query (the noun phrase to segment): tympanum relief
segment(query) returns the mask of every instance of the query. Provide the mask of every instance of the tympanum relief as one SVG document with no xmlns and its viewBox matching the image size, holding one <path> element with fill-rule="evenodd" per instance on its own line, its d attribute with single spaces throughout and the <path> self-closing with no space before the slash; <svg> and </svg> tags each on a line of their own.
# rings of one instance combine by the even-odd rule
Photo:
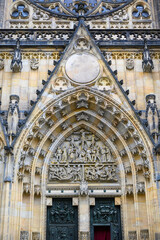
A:
<svg viewBox="0 0 160 240">
<path fill-rule="evenodd" d="M 118 180 L 117 166 L 115 160 L 114 160 L 110 150 L 97 136 L 90 132 L 83 130 L 79 130 L 81 131 L 74 132 L 71 136 L 67 137 L 61 145 L 57 147 L 56 151 L 53 153 L 49 168 L 49 181 L 74 181 L 74 182 L 86 180 L 87 181 L 117 182 Z"/>
</svg>

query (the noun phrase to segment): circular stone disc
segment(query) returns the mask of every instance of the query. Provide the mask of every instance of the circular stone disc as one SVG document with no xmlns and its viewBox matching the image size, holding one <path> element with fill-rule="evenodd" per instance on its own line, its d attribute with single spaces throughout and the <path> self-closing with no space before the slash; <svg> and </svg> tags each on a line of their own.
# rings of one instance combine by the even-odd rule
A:
<svg viewBox="0 0 160 240">
<path fill-rule="evenodd" d="M 94 55 L 87 53 L 76 53 L 69 57 L 66 63 L 66 72 L 69 78 L 78 83 L 84 84 L 92 81 L 98 76 L 100 69 L 100 67 L 97 59 Z"/>
</svg>

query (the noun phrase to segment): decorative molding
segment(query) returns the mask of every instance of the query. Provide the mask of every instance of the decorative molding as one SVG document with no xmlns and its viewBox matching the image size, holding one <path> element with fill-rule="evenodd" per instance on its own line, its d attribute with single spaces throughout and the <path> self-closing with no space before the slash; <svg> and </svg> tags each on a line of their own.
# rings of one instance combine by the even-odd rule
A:
<svg viewBox="0 0 160 240">
<path fill-rule="evenodd" d="M 37 29 L 27 30 L 14 30 L 10 29 L 10 34 L 8 37 L 8 30 L 1 29 L 0 37 L 2 41 L 0 43 L 0 47 L 4 40 L 6 43 L 6 50 L 10 46 L 15 46 L 15 40 L 19 39 L 21 42 L 21 46 L 29 46 L 27 44 L 32 42 L 32 46 L 56 46 L 57 42 L 61 46 L 66 46 L 73 35 L 74 31 L 73 29 L 51 29 L 47 31 L 42 29 L 36 30 Z M 123 46 L 125 42 L 129 48 L 137 48 L 137 46 L 142 47 L 142 43 L 144 43 L 144 39 L 146 35 L 146 37 L 148 42 L 148 46 L 160 46 L 160 33 L 159 35 L 160 30 L 156 29 L 149 30 L 145 29 L 141 30 L 139 29 L 127 30 L 115 29 L 111 31 L 110 29 L 106 30 L 100 30 L 90 29 L 90 33 L 99 46 L 105 47 L 110 46 L 115 47 L 113 40 L 118 40 L 114 42 L 116 42 L 116 46 Z M 126 59 L 129 58 L 138 56 L 142 56 L 142 53 L 135 52 L 134 56 L 130 53 L 126 53 Z M 45 58 L 45 53 L 34 53 L 42 56 L 43 54 Z M 133 41 L 136 42 L 133 47 Z M 8 56 L 11 56 L 11 53 L 8 53 Z M 157 52 L 153 53 L 157 55 Z"/>
</svg>

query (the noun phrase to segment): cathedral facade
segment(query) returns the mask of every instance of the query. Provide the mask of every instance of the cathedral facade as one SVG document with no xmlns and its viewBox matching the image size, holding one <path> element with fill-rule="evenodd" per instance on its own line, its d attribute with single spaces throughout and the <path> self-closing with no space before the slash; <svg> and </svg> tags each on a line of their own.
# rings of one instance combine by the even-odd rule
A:
<svg viewBox="0 0 160 240">
<path fill-rule="evenodd" d="M 160 5 L 159 0 L 0 0 L 0 134 L 0 240 L 137 240 L 160 240 L 160 60 Z"/>
</svg>

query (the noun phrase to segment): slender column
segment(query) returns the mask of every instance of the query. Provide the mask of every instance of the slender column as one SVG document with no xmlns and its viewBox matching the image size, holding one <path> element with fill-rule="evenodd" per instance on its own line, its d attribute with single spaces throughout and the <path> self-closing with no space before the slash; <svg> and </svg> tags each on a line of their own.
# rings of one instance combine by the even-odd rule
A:
<svg viewBox="0 0 160 240">
<path fill-rule="evenodd" d="M 2 204 L 2 214 L 1 212 L 2 226 L 3 226 L 1 230 L 1 234 L 2 234 L 0 238 L 1 239 L 7 240 L 10 239 L 9 226 L 10 228 L 10 214 L 11 196 L 12 178 L 12 164 L 13 160 L 12 149 L 6 147 L 5 160 L 5 175 L 4 179 L 2 197 L 3 195 Z"/>
<path fill-rule="evenodd" d="M 4 14 L 5 3 L 5 0 L 1 0 L 0 3 L 0 28 L 4 27 L 3 26 Z"/>
<path fill-rule="evenodd" d="M 155 13 L 157 24 L 156 24 L 159 29 L 160 25 L 160 1 L 158 0 L 154 0 L 153 2 L 155 10 Z"/>
<path fill-rule="evenodd" d="M 88 195 L 86 196 L 80 196 L 79 199 L 79 240 L 87 240 L 89 239 L 90 225 L 90 204 L 89 197 Z"/>
</svg>

